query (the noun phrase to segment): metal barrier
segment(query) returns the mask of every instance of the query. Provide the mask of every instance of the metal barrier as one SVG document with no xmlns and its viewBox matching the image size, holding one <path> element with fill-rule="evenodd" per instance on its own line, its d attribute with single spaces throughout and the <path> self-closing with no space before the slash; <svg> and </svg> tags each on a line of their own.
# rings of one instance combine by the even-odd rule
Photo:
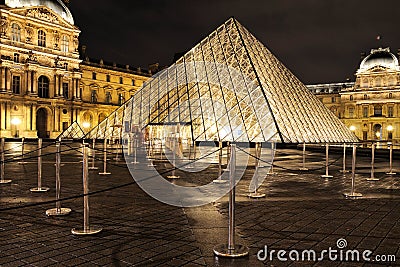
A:
<svg viewBox="0 0 400 267">
<path fill-rule="evenodd" d="M 4 179 L 5 173 L 5 138 L 1 138 L 1 163 L 0 180 L 0 184 L 8 184 L 12 182 L 12 180 L 6 180 Z"/>
<path fill-rule="evenodd" d="M 376 144 L 374 143 L 372 143 L 371 148 L 371 177 L 366 180 L 369 181 L 379 181 L 379 179 L 375 177 L 375 152 Z"/>
<path fill-rule="evenodd" d="M 326 171 L 325 175 L 322 175 L 321 177 L 326 179 L 333 178 L 333 176 L 331 175 L 329 175 L 329 144 L 327 143 L 325 144 L 326 148 L 326 159 L 325 163 Z"/>
<path fill-rule="evenodd" d="M 307 144 L 303 143 L 303 147 L 302 158 L 303 156 L 302 167 L 301 166 L 300 170 L 306 171 L 309 169 L 307 168 L 306 167 L 306 145 Z"/>
<path fill-rule="evenodd" d="M 348 173 L 348 171 L 346 169 L 346 143 L 343 143 L 343 169 L 339 171 L 342 173 Z"/>
<path fill-rule="evenodd" d="M 37 187 L 35 188 L 30 189 L 31 192 L 36 192 L 34 193 L 41 192 L 46 192 L 50 190 L 50 188 L 46 187 L 42 187 L 42 148 L 42 140 L 40 137 L 38 140 L 38 176 Z"/>
<path fill-rule="evenodd" d="M 56 145 L 56 200 L 57 200 L 56 204 L 56 208 L 47 210 L 46 213 L 47 216 L 64 216 L 70 214 L 71 210 L 72 209 L 66 208 L 62 208 L 61 206 L 61 202 L 59 201 L 61 196 L 61 179 L 60 175 L 61 159 L 61 142 L 57 142 Z"/>
<path fill-rule="evenodd" d="M 96 234 L 102 231 L 102 229 L 100 228 L 94 227 L 90 227 L 89 220 L 89 188 L 88 155 L 88 151 L 87 144 L 84 143 L 82 147 L 83 153 L 83 169 L 82 167 L 83 177 L 84 209 L 84 216 L 83 229 L 78 229 L 74 228 L 71 230 L 72 234 L 77 235 L 89 235 Z"/>
<path fill-rule="evenodd" d="M 249 249 L 245 246 L 239 244 L 235 244 L 235 180 L 234 175 L 235 177 L 236 157 L 236 145 L 232 143 L 231 148 L 231 153 L 230 168 L 229 177 L 230 177 L 229 181 L 230 185 L 229 202 L 229 214 L 228 237 L 228 244 L 224 244 L 216 246 L 213 250 L 215 255 L 222 257 L 235 258 L 247 256 L 249 253 Z"/>
<path fill-rule="evenodd" d="M 108 172 L 107 171 L 107 140 L 105 137 L 104 141 L 103 152 L 103 172 L 101 173 L 98 174 L 100 175 L 109 175 L 112 173 Z"/>
<path fill-rule="evenodd" d="M 98 167 L 95 166 L 95 162 L 96 152 L 95 147 L 96 139 L 92 139 L 92 148 L 91 152 L 92 160 L 91 164 L 92 163 L 91 167 L 89 167 L 89 170 L 98 170 Z"/>
<path fill-rule="evenodd" d="M 261 152 L 261 145 L 260 143 L 256 143 L 255 146 L 255 172 L 253 178 L 255 178 L 251 181 L 254 181 L 254 191 L 249 193 L 248 196 L 248 197 L 253 198 L 262 198 L 266 197 L 266 194 L 265 194 L 258 192 L 258 173 L 260 164 Z"/>
<path fill-rule="evenodd" d="M 390 151 L 390 157 L 389 168 L 389 172 L 385 174 L 390 175 L 394 175 L 397 173 L 393 172 L 393 145 L 392 143 L 388 143 L 388 144 Z"/>
<path fill-rule="evenodd" d="M 352 176 L 351 192 L 349 193 L 344 193 L 345 197 L 350 198 L 357 198 L 362 197 L 362 194 L 360 193 L 356 193 L 355 190 L 356 184 L 355 179 L 356 161 L 356 151 L 357 147 L 356 144 L 353 144 L 353 148 L 352 163 Z"/>
</svg>

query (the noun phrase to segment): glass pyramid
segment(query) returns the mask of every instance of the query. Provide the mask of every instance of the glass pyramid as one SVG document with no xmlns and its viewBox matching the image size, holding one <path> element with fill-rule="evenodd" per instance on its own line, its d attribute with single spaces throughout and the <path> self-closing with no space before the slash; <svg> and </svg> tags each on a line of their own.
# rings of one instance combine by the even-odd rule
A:
<svg viewBox="0 0 400 267">
<path fill-rule="evenodd" d="M 213 32 L 167 69 L 157 74 L 147 81 L 137 93 L 111 116 L 88 134 L 89 138 L 103 138 L 114 134 L 115 125 L 123 125 L 123 132 L 144 131 L 145 135 L 155 138 L 164 138 L 179 133 L 179 137 L 194 141 L 268 142 L 299 143 L 313 143 L 358 142 L 356 136 L 330 111 L 258 40 L 234 18 L 231 18 Z"/>
<path fill-rule="evenodd" d="M 75 120 L 68 128 L 57 137 L 57 139 L 81 139 L 83 138 L 85 134 L 81 127 L 80 126 Z"/>
</svg>

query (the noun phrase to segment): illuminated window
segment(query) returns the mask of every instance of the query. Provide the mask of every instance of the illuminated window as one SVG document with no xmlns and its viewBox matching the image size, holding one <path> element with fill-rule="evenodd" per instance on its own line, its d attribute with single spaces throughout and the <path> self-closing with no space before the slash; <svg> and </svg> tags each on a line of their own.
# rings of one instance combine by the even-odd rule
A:
<svg viewBox="0 0 400 267">
<path fill-rule="evenodd" d="M 38 33 L 38 46 L 45 47 L 46 47 L 46 34 L 43 30 L 39 30 Z"/>
<path fill-rule="evenodd" d="M 91 95 L 91 102 L 93 103 L 97 103 L 97 91 L 96 90 L 92 90 Z"/>
<path fill-rule="evenodd" d="M 382 115 L 382 106 L 380 105 L 376 105 L 374 108 L 374 116 L 379 117 L 383 116 Z"/>
<path fill-rule="evenodd" d="M 388 109 L 388 117 L 392 117 L 390 118 L 394 117 L 394 111 L 393 106 L 389 106 Z"/>
<path fill-rule="evenodd" d="M 106 97 L 105 101 L 107 104 L 111 103 L 112 99 L 111 92 L 106 92 Z"/>
<path fill-rule="evenodd" d="M 14 23 L 13 23 L 11 27 L 11 40 L 15 42 L 21 42 L 21 28 L 18 24 Z"/>
<path fill-rule="evenodd" d="M 12 90 L 14 94 L 20 94 L 21 79 L 20 76 L 13 76 L 12 79 Z"/>
<path fill-rule="evenodd" d="M 49 98 L 49 79 L 45 76 L 40 76 L 38 80 L 38 96 L 41 98 Z"/>
<path fill-rule="evenodd" d="M 118 105 L 122 105 L 125 101 L 125 98 L 123 93 L 120 93 L 118 96 Z"/>
<path fill-rule="evenodd" d="M 368 107 L 363 107 L 363 117 L 366 118 L 368 117 Z"/>
<path fill-rule="evenodd" d="M 351 107 L 349 109 L 349 117 L 352 118 L 354 117 L 354 109 L 355 108 Z"/>
<path fill-rule="evenodd" d="M 69 40 L 68 36 L 64 35 L 62 38 L 61 45 L 61 51 L 66 53 L 69 52 Z"/>
</svg>

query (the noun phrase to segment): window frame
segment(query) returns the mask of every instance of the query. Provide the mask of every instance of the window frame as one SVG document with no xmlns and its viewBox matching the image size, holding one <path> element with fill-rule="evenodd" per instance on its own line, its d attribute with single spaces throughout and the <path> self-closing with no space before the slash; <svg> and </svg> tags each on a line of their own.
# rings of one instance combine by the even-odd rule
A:
<svg viewBox="0 0 400 267">
<path fill-rule="evenodd" d="M 38 46 L 42 47 L 46 47 L 47 36 L 46 32 L 42 29 L 39 29 L 38 32 Z"/>
</svg>

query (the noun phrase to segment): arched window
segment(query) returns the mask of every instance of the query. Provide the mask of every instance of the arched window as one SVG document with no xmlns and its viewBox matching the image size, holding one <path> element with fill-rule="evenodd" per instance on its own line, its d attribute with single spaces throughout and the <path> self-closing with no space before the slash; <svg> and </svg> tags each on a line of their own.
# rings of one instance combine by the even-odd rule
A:
<svg viewBox="0 0 400 267">
<path fill-rule="evenodd" d="M 18 24 L 14 23 L 13 23 L 11 27 L 11 40 L 15 42 L 21 42 L 21 28 Z"/>
<path fill-rule="evenodd" d="M 118 105 L 122 105 L 125 101 L 125 98 L 123 93 L 119 93 L 118 101 Z"/>
<path fill-rule="evenodd" d="M 66 53 L 69 52 L 69 40 L 68 36 L 64 35 L 62 38 L 61 45 L 61 51 Z"/>
<path fill-rule="evenodd" d="M 353 99 L 353 95 L 350 95 L 350 101 L 353 101 L 354 97 Z"/>
<path fill-rule="evenodd" d="M 38 46 L 45 47 L 46 47 L 46 34 L 43 30 L 39 30 L 38 33 Z"/>
<path fill-rule="evenodd" d="M 364 100 L 367 100 L 368 99 L 368 95 L 366 93 L 363 97 Z"/>
<path fill-rule="evenodd" d="M 381 105 L 378 105 L 374 106 L 374 116 L 379 117 L 383 116 L 382 115 L 382 107 Z"/>
<path fill-rule="evenodd" d="M 40 76 L 38 80 L 38 96 L 41 98 L 49 98 L 49 79 L 45 76 Z"/>
</svg>

